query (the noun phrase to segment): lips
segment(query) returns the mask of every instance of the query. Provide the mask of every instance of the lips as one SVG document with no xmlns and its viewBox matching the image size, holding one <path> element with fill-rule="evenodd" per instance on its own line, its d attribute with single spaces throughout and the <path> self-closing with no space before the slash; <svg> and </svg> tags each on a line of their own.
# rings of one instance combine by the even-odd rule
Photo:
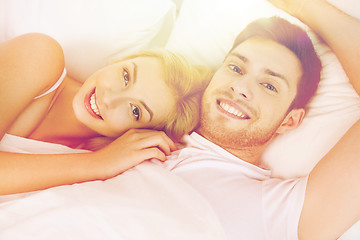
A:
<svg viewBox="0 0 360 240">
<path fill-rule="evenodd" d="M 218 99 L 216 100 L 217 104 L 217 109 L 224 114 L 232 118 L 244 120 L 246 120 L 250 119 L 250 117 L 239 105 L 234 103 L 231 101 L 224 99 Z"/>
<path fill-rule="evenodd" d="M 87 110 L 93 117 L 103 120 L 102 115 L 101 117 L 100 111 L 97 104 L 96 100 L 95 87 L 92 91 L 87 94 L 84 100 L 85 102 L 85 106 Z"/>
</svg>

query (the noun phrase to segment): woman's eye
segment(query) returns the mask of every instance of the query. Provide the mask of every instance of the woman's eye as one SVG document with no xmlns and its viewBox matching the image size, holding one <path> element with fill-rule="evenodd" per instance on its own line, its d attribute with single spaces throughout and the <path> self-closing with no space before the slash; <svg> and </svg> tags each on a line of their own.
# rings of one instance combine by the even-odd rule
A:
<svg viewBox="0 0 360 240">
<path fill-rule="evenodd" d="M 272 85 L 268 83 L 263 83 L 262 85 L 266 88 L 272 91 L 277 93 L 278 92 L 276 88 Z"/>
<path fill-rule="evenodd" d="M 140 116 L 140 109 L 136 106 L 131 104 L 131 109 L 132 113 L 136 120 L 137 121 L 139 120 Z"/>
<path fill-rule="evenodd" d="M 130 76 L 128 71 L 125 69 L 123 69 L 123 76 L 125 87 L 127 86 L 130 80 Z"/>
<path fill-rule="evenodd" d="M 242 69 L 235 65 L 231 64 L 230 63 L 229 67 L 231 70 L 241 75 L 243 75 L 244 74 L 242 70 Z"/>
</svg>

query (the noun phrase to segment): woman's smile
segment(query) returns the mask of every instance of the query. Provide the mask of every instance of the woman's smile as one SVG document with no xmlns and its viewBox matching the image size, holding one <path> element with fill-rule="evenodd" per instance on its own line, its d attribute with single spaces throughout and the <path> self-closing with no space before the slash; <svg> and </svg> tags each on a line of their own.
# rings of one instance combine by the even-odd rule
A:
<svg viewBox="0 0 360 240">
<path fill-rule="evenodd" d="M 98 106 L 96 102 L 96 99 L 95 88 L 85 96 L 84 103 L 87 110 L 92 116 L 99 119 L 103 119 L 100 113 Z"/>
</svg>

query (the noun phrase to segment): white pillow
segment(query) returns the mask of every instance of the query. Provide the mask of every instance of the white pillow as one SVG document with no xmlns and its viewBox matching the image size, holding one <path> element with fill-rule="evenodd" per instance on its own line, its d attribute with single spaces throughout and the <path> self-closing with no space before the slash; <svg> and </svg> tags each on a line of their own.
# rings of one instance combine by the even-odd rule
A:
<svg viewBox="0 0 360 240">
<path fill-rule="evenodd" d="M 303 122 L 299 128 L 276 139 L 269 147 L 264 156 L 264 164 L 273 169 L 273 176 L 289 178 L 308 174 L 313 167 L 328 151 L 360 116 L 360 102 L 359 97 L 349 83 L 348 79 L 334 54 L 312 34 L 310 33 L 323 65 L 322 79 L 317 92 L 311 102 L 309 111 Z M 168 42 L 167 48 L 181 53 L 196 64 L 203 64 L 213 67 L 219 67 L 238 33 L 251 21 L 257 18 L 278 15 L 307 29 L 301 22 L 273 6 L 265 0 L 240 1 L 236 0 L 184 0 L 176 24 Z M 360 2 L 353 0 L 344 1 L 338 0 L 331 0 L 332 3 L 345 11 L 352 10 L 347 12 L 360 18 Z"/>
<path fill-rule="evenodd" d="M 128 1 L 122 0 L 33 0 L 0 0 L 0 41 L 7 40 L 21 34 L 29 32 L 40 32 L 48 34 L 60 42 L 64 50 L 66 66 L 69 74 L 76 79 L 83 81 L 95 71 L 103 66 L 108 62 L 108 58 L 119 57 L 136 52 L 142 49 L 165 46 L 176 18 L 176 5 L 170 0 L 134 0 Z"/>
</svg>

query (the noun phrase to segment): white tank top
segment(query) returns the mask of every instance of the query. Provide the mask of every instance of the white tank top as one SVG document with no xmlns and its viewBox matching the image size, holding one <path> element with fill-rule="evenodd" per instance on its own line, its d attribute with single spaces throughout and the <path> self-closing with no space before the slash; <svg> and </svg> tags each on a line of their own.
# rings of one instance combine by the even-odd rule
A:
<svg viewBox="0 0 360 240">
<path fill-rule="evenodd" d="M 44 93 L 34 98 L 35 99 L 37 99 L 46 95 L 54 91 L 58 88 L 65 78 L 67 72 L 65 68 L 64 69 L 64 70 L 58 81 L 47 91 Z"/>
</svg>

